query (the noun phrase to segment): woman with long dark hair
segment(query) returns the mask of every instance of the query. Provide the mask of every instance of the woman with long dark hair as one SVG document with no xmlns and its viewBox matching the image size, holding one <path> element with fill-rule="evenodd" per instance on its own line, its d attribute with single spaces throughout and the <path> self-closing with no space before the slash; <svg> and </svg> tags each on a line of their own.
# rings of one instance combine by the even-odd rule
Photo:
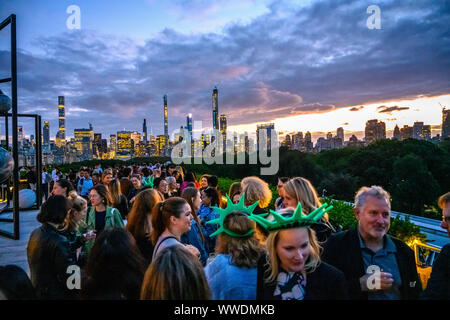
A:
<svg viewBox="0 0 450 320">
<path fill-rule="evenodd" d="M 153 189 L 145 189 L 137 195 L 132 207 L 128 216 L 128 221 L 125 229 L 132 234 L 136 241 L 136 243 L 142 255 L 146 261 L 146 267 L 151 263 L 154 249 L 154 247 L 151 241 L 152 226 L 151 219 L 151 212 L 156 204 L 164 200 L 160 193 Z"/>
<path fill-rule="evenodd" d="M 181 242 L 186 244 L 190 244 L 196 247 L 200 252 L 200 260 L 203 265 L 205 265 L 208 257 L 208 254 L 204 246 L 205 241 L 205 237 L 202 230 L 199 218 L 197 212 L 200 207 L 201 203 L 201 198 L 199 190 L 193 187 L 189 187 L 184 189 L 182 196 L 188 203 L 191 208 L 193 218 L 191 224 L 191 229 L 187 232 L 183 234 L 181 238 Z"/>
<path fill-rule="evenodd" d="M 111 204 L 112 207 L 118 209 L 122 217 L 122 219 L 126 219 L 126 218 L 128 214 L 128 202 L 126 197 L 121 193 L 120 188 L 120 180 L 116 178 L 117 179 L 112 179 L 109 184 L 108 190 L 111 198 L 112 203 Z"/>
<path fill-rule="evenodd" d="M 131 234 L 122 228 L 113 228 L 109 229 L 105 229 L 98 237 L 91 251 L 85 270 L 85 276 L 82 282 L 82 299 L 91 300 L 135 300 L 139 299 L 141 285 L 145 269 L 145 263 Z"/>
<path fill-rule="evenodd" d="M 217 226 L 212 224 L 205 224 L 209 221 L 217 218 L 217 213 L 211 208 L 212 206 L 221 207 L 221 199 L 218 191 L 214 188 L 209 187 L 201 192 L 202 203 L 198 211 L 198 215 L 201 220 L 201 226 L 203 229 L 203 233 L 205 237 L 205 248 L 208 254 L 213 253 L 215 248 L 216 242 L 216 238 L 214 237 L 212 238 L 209 236 L 217 230 Z"/>
<path fill-rule="evenodd" d="M 75 298 L 77 290 L 69 290 L 66 283 L 69 276 L 67 272 L 68 267 L 76 264 L 76 257 L 70 246 L 69 240 L 58 231 L 63 228 L 64 221 L 71 207 L 70 201 L 64 196 L 60 195 L 50 196 L 41 207 L 37 219 L 42 225 L 31 233 L 28 243 L 27 250 L 28 263 L 30 268 L 31 280 L 35 288 L 38 299 L 71 299 Z"/>
<path fill-rule="evenodd" d="M 60 179 L 54 183 L 52 191 L 52 195 L 61 195 L 67 197 L 68 197 L 70 192 L 75 190 L 75 189 L 72 183 L 68 180 L 64 179 Z"/>
</svg>

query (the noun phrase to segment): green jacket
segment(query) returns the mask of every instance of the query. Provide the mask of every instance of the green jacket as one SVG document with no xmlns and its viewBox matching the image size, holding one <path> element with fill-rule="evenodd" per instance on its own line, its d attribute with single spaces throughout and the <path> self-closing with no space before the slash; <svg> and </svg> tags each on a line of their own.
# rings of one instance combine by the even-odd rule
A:
<svg viewBox="0 0 450 320">
<path fill-rule="evenodd" d="M 105 223 L 105 229 L 110 228 L 119 227 L 124 228 L 124 224 L 120 213 L 118 209 L 107 206 L 106 208 Z M 87 230 L 95 230 L 95 207 L 92 207 L 89 213 L 87 224 Z M 95 241 L 91 240 L 85 243 L 84 250 L 86 255 L 88 256 L 93 245 Z"/>
</svg>

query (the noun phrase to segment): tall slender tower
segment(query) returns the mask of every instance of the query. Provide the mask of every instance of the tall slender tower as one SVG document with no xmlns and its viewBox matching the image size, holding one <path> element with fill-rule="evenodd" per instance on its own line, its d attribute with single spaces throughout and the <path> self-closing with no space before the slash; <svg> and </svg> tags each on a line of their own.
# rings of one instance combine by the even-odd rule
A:
<svg viewBox="0 0 450 320">
<path fill-rule="evenodd" d="M 191 156 L 193 156 L 194 152 L 193 131 L 192 119 L 192 115 L 190 112 L 187 117 L 187 124 L 186 128 L 189 133 L 191 146 Z"/>
<path fill-rule="evenodd" d="M 220 114 L 220 131 L 222 136 L 223 142 L 223 153 L 226 153 L 227 150 L 226 149 L 227 131 L 227 124 L 226 115 L 222 114 L 221 116 Z"/>
<path fill-rule="evenodd" d="M 164 146 L 164 155 L 167 155 L 169 142 L 168 127 L 168 112 L 167 99 L 167 95 L 164 95 L 163 99 L 164 103 L 164 135 L 165 139 L 164 140 L 165 145 Z"/>
<path fill-rule="evenodd" d="M 50 126 L 49 121 L 45 121 L 44 123 L 43 130 L 43 144 L 44 146 L 48 146 L 50 143 Z"/>
<path fill-rule="evenodd" d="M 147 128 L 146 119 L 144 119 L 143 126 L 143 140 L 146 145 L 147 143 Z"/>
<path fill-rule="evenodd" d="M 212 116 L 213 126 L 213 130 L 219 131 L 219 123 L 218 104 L 218 90 L 216 86 L 213 90 L 212 99 Z"/>
<path fill-rule="evenodd" d="M 66 140 L 65 133 L 65 101 L 64 96 L 58 96 L 58 109 L 59 129 L 56 138 L 56 145 L 59 147 L 65 145 L 65 138 Z"/>
</svg>

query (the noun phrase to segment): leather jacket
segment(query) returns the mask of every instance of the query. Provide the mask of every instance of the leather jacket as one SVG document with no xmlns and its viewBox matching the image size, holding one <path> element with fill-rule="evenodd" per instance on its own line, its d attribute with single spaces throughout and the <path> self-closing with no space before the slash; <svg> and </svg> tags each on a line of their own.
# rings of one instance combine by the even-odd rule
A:
<svg viewBox="0 0 450 320">
<path fill-rule="evenodd" d="M 67 238 L 59 233 L 55 227 L 45 222 L 42 226 L 36 229 L 31 233 L 27 248 L 27 254 L 30 270 L 32 283 L 35 288 L 38 299 L 48 299 L 52 300 L 61 299 L 74 299 L 78 293 L 78 289 L 70 290 L 67 285 L 67 279 L 74 273 L 67 273 L 67 268 L 72 265 L 76 265 L 76 258 Z"/>
</svg>

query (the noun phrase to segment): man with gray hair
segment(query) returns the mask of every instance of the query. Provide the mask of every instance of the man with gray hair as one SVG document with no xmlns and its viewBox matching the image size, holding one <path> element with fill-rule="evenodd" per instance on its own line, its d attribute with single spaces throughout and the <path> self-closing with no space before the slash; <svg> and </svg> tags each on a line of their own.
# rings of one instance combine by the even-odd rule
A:
<svg viewBox="0 0 450 320">
<path fill-rule="evenodd" d="M 357 227 L 331 236 L 325 244 L 322 259 L 344 272 L 348 282 L 350 298 L 361 300 L 396 300 L 417 299 L 421 289 L 421 285 L 416 268 L 414 253 L 408 246 L 401 241 L 388 235 L 390 224 L 390 194 L 378 185 L 369 187 L 362 187 L 355 196 L 354 214 L 358 222 Z"/>
</svg>

